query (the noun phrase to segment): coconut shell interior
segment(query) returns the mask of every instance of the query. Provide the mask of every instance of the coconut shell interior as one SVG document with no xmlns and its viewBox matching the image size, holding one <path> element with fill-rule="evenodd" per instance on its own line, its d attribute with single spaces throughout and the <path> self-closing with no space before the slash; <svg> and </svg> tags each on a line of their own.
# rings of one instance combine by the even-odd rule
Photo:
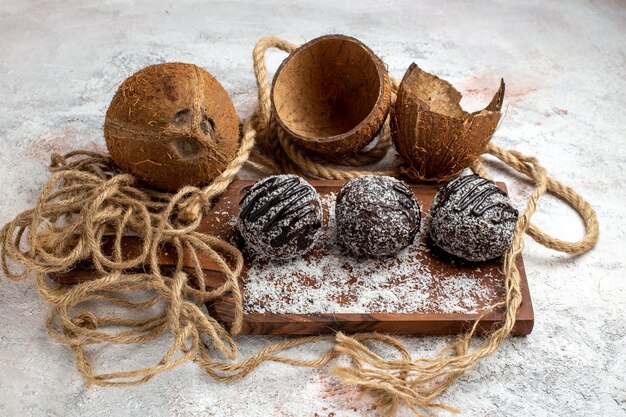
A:
<svg viewBox="0 0 626 417">
<path fill-rule="evenodd" d="M 146 67 L 130 77 L 120 86 L 107 111 L 104 128 L 105 139 L 112 158 L 121 168 L 154 187 L 174 191 L 185 185 L 197 185 L 209 182 L 221 172 L 237 152 L 239 137 L 239 119 L 227 92 L 213 76 L 203 69 L 192 64 L 176 63 L 166 63 Z"/>
<path fill-rule="evenodd" d="M 500 87 L 487 107 L 474 113 L 468 113 L 461 108 L 460 103 L 462 96 L 450 83 L 420 69 L 416 64 L 412 64 L 407 71 L 400 85 L 392 120 L 394 145 L 409 167 L 405 172 L 411 179 L 420 181 L 427 180 L 443 180 L 455 175 L 468 166 L 483 152 L 496 128 L 499 120 L 504 94 L 505 86 L 502 80 Z"/>
<path fill-rule="evenodd" d="M 407 71 L 402 81 L 402 85 L 401 89 L 403 94 L 416 101 L 420 101 L 427 105 L 430 111 L 444 115 L 452 118 L 465 119 L 472 115 L 480 112 L 469 113 L 463 110 L 460 104 L 463 95 L 448 82 L 419 68 L 414 62 Z M 502 79 L 500 87 L 491 102 L 485 109 L 491 111 L 500 111 L 504 94 L 504 83 Z"/>
<path fill-rule="evenodd" d="M 381 126 L 388 109 L 390 98 L 390 87 L 386 70 L 378 57 L 368 48 L 356 39 L 340 35 L 329 35 L 314 40 L 300 47 L 285 60 L 276 73 L 272 89 L 272 98 L 273 110 L 277 120 L 286 133 L 311 150 L 324 153 L 326 149 L 341 153 L 359 150 L 373 139 Z M 324 143 L 336 144 L 336 147 L 324 146 Z"/>
</svg>

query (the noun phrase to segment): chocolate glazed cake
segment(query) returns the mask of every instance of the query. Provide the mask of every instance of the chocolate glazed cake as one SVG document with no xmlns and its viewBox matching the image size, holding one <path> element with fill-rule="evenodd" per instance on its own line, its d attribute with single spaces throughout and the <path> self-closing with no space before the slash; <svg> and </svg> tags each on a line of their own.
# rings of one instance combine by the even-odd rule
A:
<svg viewBox="0 0 626 417">
<path fill-rule="evenodd" d="M 394 255 L 413 242 L 419 230 L 421 221 L 421 212 L 420 207 L 411 190 L 402 182 L 394 178 L 385 176 L 368 175 L 356 178 L 346 183 L 339 192 L 336 202 L 336 219 L 338 239 L 342 242 L 343 246 L 355 255 L 367 257 L 385 257 Z"/>
<path fill-rule="evenodd" d="M 506 193 L 499 188 L 494 182 L 473 174 L 460 177 L 452 181 L 440 189 L 434 199 L 430 214 L 430 237 L 436 246 L 451 254 L 469 261 L 482 261 L 496 258 L 503 255 L 510 246 L 513 238 L 518 212 L 512 205 Z"/>
<path fill-rule="evenodd" d="M 237 221 L 237 226 L 246 243 L 248 248 L 257 253 L 279 259 L 287 259 L 303 254 L 312 248 L 320 236 L 322 225 L 322 211 L 320 198 L 315 189 L 303 179 L 294 175 L 274 175 L 260 180 L 245 189 L 240 200 L 240 211 Z"/>
</svg>

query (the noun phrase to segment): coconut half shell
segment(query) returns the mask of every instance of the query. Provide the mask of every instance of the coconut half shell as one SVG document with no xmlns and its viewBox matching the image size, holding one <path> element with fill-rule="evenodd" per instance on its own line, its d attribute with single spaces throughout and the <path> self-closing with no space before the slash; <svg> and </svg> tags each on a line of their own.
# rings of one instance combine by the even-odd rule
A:
<svg viewBox="0 0 626 417">
<path fill-rule="evenodd" d="M 198 185 L 208 183 L 223 171 L 236 154 L 239 140 L 239 119 L 227 92 L 211 74 L 196 65 L 181 63 L 165 63 L 147 67 L 134 74 L 122 83 L 111 102 L 105 118 L 104 134 L 111 157 L 122 169 L 154 187 L 171 191 L 176 191 L 186 185 Z"/>
<path fill-rule="evenodd" d="M 389 109 L 391 98 L 391 85 L 386 68 L 381 60 L 366 46 L 356 39 L 341 35 L 330 35 L 317 38 L 301 46 L 285 59 L 275 74 L 271 91 L 272 111 L 279 125 L 290 139 L 310 151 L 336 160 L 359 151 L 375 138 L 383 124 Z"/>
<path fill-rule="evenodd" d="M 404 173 L 413 180 L 420 181 L 443 180 L 454 176 L 467 167 L 482 154 L 496 128 L 501 116 L 501 110 L 505 89 L 504 81 L 502 79 L 499 88 L 489 105 L 482 110 L 472 113 L 465 112 L 460 106 L 461 94 L 449 83 L 420 69 L 414 62 L 406 72 L 400 84 L 392 120 L 392 135 L 395 148 L 407 163 L 407 167 Z"/>
</svg>

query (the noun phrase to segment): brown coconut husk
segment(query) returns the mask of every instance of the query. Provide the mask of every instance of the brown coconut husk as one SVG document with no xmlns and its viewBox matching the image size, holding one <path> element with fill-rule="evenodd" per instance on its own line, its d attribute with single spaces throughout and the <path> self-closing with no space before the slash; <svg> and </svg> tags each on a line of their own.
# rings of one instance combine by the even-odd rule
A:
<svg viewBox="0 0 626 417">
<path fill-rule="evenodd" d="M 104 134 L 111 157 L 123 170 L 132 174 L 148 184 L 173 192 L 186 185 L 196 185 L 208 183 L 223 171 L 237 151 L 239 136 L 239 119 L 227 92 L 211 74 L 196 65 L 181 63 L 166 63 L 146 67 L 128 78 L 119 88 L 108 109 L 104 125 Z"/>
<path fill-rule="evenodd" d="M 298 48 L 285 59 L 275 74 L 271 94 L 272 110 L 279 125 L 290 139 L 308 150 L 332 159 L 339 159 L 356 153 L 373 140 L 380 130 L 387 115 L 391 100 L 391 85 L 386 68 L 381 60 L 366 46 L 356 39 L 341 35 L 329 35 L 314 39 Z"/>
<path fill-rule="evenodd" d="M 392 118 L 392 134 L 394 146 L 408 166 L 402 172 L 414 181 L 432 181 L 448 179 L 471 165 L 484 151 L 499 122 L 505 89 L 504 81 L 502 79 L 499 88 L 489 105 L 482 110 L 470 114 L 460 107 L 461 94 L 450 83 L 422 70 L 413 62 L 406 72 L 400 84 L 394 111 Z"/>
</svg>

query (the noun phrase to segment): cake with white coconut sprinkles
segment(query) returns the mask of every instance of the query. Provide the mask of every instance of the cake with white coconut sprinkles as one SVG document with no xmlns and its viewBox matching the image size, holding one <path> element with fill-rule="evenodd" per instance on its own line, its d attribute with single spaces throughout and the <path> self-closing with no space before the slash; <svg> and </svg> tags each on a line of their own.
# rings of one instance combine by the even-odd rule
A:
<svg viewBox="0 0 626 417">
<path fill-rule="evenodd" d="M 237 220 L 237 226 L 249 249 L 256 253 L 278 259 L 289 259 L 305 253 L 313 247 L 321 234 L 322 224 L 322 209 L 319 195 L 313 187 L 303 179 L 294 175 L 276 175 L 262 179 L 247 187 L 243 191 L 239 205 L 240 211 Z"/>
<path fill-rule="evenodd" d="M 518 212 L 512 205 L 506 193 L 497 186 L 494 182 L 473 174 L 460 177 L 440 188 L 434 199 L 430 213 L 429 232 L 431 239 L 436 246 L 453 255 L 469 261 L 482 261 L 496 258 L 502 256 L 510 246 L 513 238 Z"/>
<path fill-rule="evenodd" d="M 413 242 L 420 229 L 421 217 L 420 207 L 412 191 L 402 182 L 392 177 L 372 175 L 368 175 L 355 178 L 346 183 L 341 189 L 337 197 L 336 206 L 336 217 L 337 237 L 345 248 L 354 255 L 362 257 L 386 257 L 394 255 Z"/>
</svg>

